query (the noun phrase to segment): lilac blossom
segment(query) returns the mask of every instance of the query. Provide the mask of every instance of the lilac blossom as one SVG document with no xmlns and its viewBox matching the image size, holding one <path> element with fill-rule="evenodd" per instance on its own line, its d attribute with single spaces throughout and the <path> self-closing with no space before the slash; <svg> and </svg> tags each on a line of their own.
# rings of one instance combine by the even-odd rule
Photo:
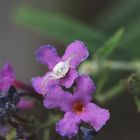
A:
<svg viewBox="0 0 140 140">
<path fill-rule="evenodd" d="M 80 123 L 82 121 L 91 125 L 95 130 L 95 131 L 99 131 L 103 125 L 105 125 L 106 122 L 109 118 L 110 114 L 108 110 L 100 108 L 96 104 L 92 103 L 91 102 L 92 98 L 92 94 L 95 90 L 95 86 L 92 80 L 87 76 L 83 76 L 78 76 L 76 80 L 76 83 L 77 85 L 75 89 L 74 94 L 68 93 L 70 92 L 65 92 L 60 86 L 56 85 L 51 87 L 46 96 L 44 100 L 44 106 L 49 109 L 56 108 L 58 108 L 64 112 L 65 112 L 63 119 L 62 119 L 56 123 L 56 130 L 60 135 L 69 137 L 70 138 L 74 136 L 78 133 L 78 126 Z"/>
<path fill-rule="evenodd" d="M 34 102 L 30 100 L 25 98 L 21 98 L 18 104 L 17 103 L 17 108 L 22 109 L 20 110 L 25 110 L 30 109 L 34 106 Z"/>
<path fill-rule="evenodd" d="M 7 62 L 0 71 L 0 91 L 2 95 L 2 96 L 6 96 L 4 95 L 8 93 L 7 92 L 12 85 L 14 85 L 14 83 L 16 79 L 16 77 L 12 67 L 10 63 L 8 62 Z M 33 107 L 33 103 L 30 99 L 30 102 L 29 100 L 27 101 L 26 99 L 22 98 L 17 105 L 18 108 L 21 109 L 27 109 L 27 108 L 29 109 Z"/>
<path fill-rule="evenodd" d="M 9 62 L 7 62 L 0 71 L 0 90 L 2 93 L 6 93 L 4 92 L 8 91 L 9 87 L 13 84 L 13 82 L 15 79 L 15 74 Z"/>
<path fill-rule="evenodd" d="M 36 53 L 37 59 L 37 60 L 43 64 L 45 64 L 48 66 L 49 72 L 47 72 L 44 76 L 38 77 L 32 79 L 32 84 L 36 91 L 41 94 L 46 95 L 46 93 L 50 86 L 51 85 L 59 84 L 66 87 L 67 88 L 71 87 L 78 75 L 78 72 L 76 71 L 76 67 L 78 67 L 81 62 L 85 60 L 88 56 L 89 54 L 87 48 L 86 48 L 84 43 L 80 41 L 75 41 L 68 45 L 68 46 L 63 56 L 61 57 L 58 55 L 56 50 L 53 46 L 49 45 L 46 45 L 39 48 Z"/>
</svg>

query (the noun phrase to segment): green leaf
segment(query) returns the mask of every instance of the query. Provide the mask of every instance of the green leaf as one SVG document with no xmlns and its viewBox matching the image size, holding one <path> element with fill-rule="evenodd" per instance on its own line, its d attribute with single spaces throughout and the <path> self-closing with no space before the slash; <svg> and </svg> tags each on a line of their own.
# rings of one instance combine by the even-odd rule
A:
<svg viewBox="0 0 140 140">
<path fill-rule="evenodd" d="M 130 22 L 132 23 L 127 23 L 129 24 L 125 26 L 125 33 L 123 38 L 121 42 L 121 47 L 120 45 L 117 49 L 117 53 L 114 53 L 113 55 L 115 59 L 120 59 L 118 60 L 122 59 L 129 60 L 135 59 L 139 60 L 140 56 L 139 51 L 140 53 L 140 46 L 139 48 L 140 40 L 139 38 L 140 34 L 140 29 L 139 27 L 140 23 L 140 19 L 136 19 L 136 20 Z"/>
<path fill-rule="evenodd" d="M 97 84 L 98 85 L 96 91 L 96 95 L 99 94 L 101 94 L 101 92 L 104 88 L 104 87 L 107 82 L 109 75 L 109 74 L 104 71 L 103 71 L 100 76 L 98 81 Z"/>
<path fill-rule="evenodd" d="M 128 24 L 126 28 L 126 32 L 124 38 L 122 42 L 123 46 L 124 44 L 127 50 L 129 46 L 130 48 L 130 46 L 134 45 L 134 42 L 138 41 L 137 42 L 136 44 L 139 45 L 140 41 L 139 37 L 140 35 L 140 28 L 139 27 L 140 23 L 140 19 L 135 19 L 137 20 L 131 21 L 132 22 Z M 138 46 L 137 48 L 139 48 Z"/>
<path fill-rule="evenodd" d="M 134 96 L 134 101 L 137 107 L 137 111 L 140 112 L 140 98 L 138 96 Z"/>
<path fill-rule="evenodd" d="M 104 31 L 111 32 L 122 26 L 125 27 L 125 34 L 123 39 L 121 43 L 121 47 L 118 47 L 117 49 L 117 53 L 114 53 L 113 56 L 116 59 L 128 59 L 139 58 L 140 54 L 139 56 L 140 46 L 139 48 L 140 40 L 139 38 L 140 34 L 140 27 L 139 29 L 140 21 L 140 17 L 139 19 L 140 11 L 139 9 L 140 5 L 140 1 L 138 0 L 121 0 L 123 1 L 119 1 L 113 5 L 111 9 L 106 10 L 106 14 L 105 12 L 100 19 L 97 20 L 97 27 Z"/>
<path fill-rule="evenodd" d="M 100 102 L 100 103 L 104 103 L 110 100 L 111 100 L 117 96 L 121 94 L 125 87 L 126 86 L 124 86 L 120 83 L 116 85 L 105 92 L 106 93 L 98 94 L 96 95 L 95 93 L 95 96 L 96 100 Z"/>
<path fill-rule="evenodd" d="M 48 12 L 43 12 L 39 10 L 30 8 L 28 7 L 18 7 L 14 12 L 13 16 L 14 16 L 15 21 L 21 25 L 25 26 L 29 28 L 44 34 L 47 35 L 48 35 L 66 44 L 67 44 L 75 40 L 80 40 L 84 41 L 87 46 L 88 47 L 90 52 L 93 52 L 94 47 L 101 43 L 105 38 L 105 35 L 102 33 L 87 26 L 82 24 L 79 22 L 71 18 L 54 13 Z"/>
<path fill-rule="evenodd" d="M 140 1 L 138 0 L 123 0 L 119 1 L 116 1 L 118 2 L 113 4 L 115 5 L 112 5 L 112 8 L 107 9 L 105 13 L 101 15 L 101 18 L 100 16 L 98 22 L 96 22 L 98 27 L 102 29 L 107 31 L 111 31 L 121 26 L 125 26 L 126 25 L 137 18 L 137 19 L 139 18 L 140 10 L 139 11 L 140 5 Z"/>
<path fill-rule="evenodd" d="M 107 58 L 111 53 L 112 55 L 112 53 L 119 44 L 121 39 L 122 39 L 124 33 L 124 29 L 120 28 L 122 29 L 118 30 L 116 34 L 104 43 L 102 47 L 99 48 L 95 54 L 95 57 L 102 59 L 103 59 Z"/>
</svg>

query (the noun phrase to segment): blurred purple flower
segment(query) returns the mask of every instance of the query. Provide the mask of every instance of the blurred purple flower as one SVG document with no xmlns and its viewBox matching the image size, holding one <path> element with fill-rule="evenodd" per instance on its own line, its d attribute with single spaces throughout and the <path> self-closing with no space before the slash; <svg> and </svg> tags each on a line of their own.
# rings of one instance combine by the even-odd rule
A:
<svg viewBox="0 0 140 140">
<path fill-rule="evenodd" d="M 50 109 L 53 108 L 58 108 L 63 111 L 65 112 L 64 118 L 57 122 L 56 126 L 56 130 L 59 134 L 63 136 L 67 136 L 70 138 L 74 136 L 78 133 L 78 126 L 82 120 L 83 121 L 86 123 L 88 123 L 97 131 L 104 125 L 109 118 L 110 114 L 108 110 L 104 109 L 103 109 L 92 103 L 89 102 L 92 100 L 92 94 L 95 90 L 95 86 L 93 82 L 89 77 L 85 76 L 79 76 L 76 80 L 77 87 L 76 88 L 74 92 L 74 94 L 72 94 L 68 92 L 63 91 L 61 87 L 57 85 L 52 87 L 53 88 L 49 90 L 44 100 L 44 103 L 45 107 Z"/>
<path fill-rule="evenodd" d="M 64 86 L 67 88 L 71 87 L 71 85 L 75 82 L 73 81 L 77 78 L 78 74 L 76 70 L 76 66 L 77 68 L 79 64 L 87 58 L 89 54 L 87 48 L 86 48 L 84 43 L 80 41 L 75 41 L 69 45 L 68 46 L 63 56 L 62 57 L 58 56 L 56 49 L 53 46 L 49 45 L 43 46 L 38 49 L 36 53 L 37 59 L 40 62 L 47 65 L 50 71 L 45 74 L 45 75 L 41 77 L 37 77 L 32 79 L 32 84 L 36 91 L 41 94 L 45 95 L 49 86 L 50 85 L 55 84 L 59 84 Z"/>
<path fill-rule="evenodd" d="M 7 62 L 0 71 L 0 90 L 2 93 L 6 93 L 4 92 L 8 91 L 9 88 L 12 84 L 15 79 L 15 73 L 14 73 L 12 68 L 9 62 Z"/>
<path fill-rule="evenodd" d="M 20 110 L 25 110 L 30 109 L 34 106 L 34 102 L 30 100 L 25 98 L 21 98 L 18 104 L 17 103 L 17 108 L 22 109 Z"/>
<path fill-rule="evenodd" d="M 16 82 L 16 77 L 12 67 L 10 63 L 8 62 L 7 62 L 0 71 L 0 91 L 2 95 L 7 94 L 7 92 L 12 85 L 14 85 L 15 80 Z M 30 107 L 32 107 L 33 103 L 34 102 L 30 100 L 30 102 L 28 99 L 28 101 L 23 98 L 19 101 L 18 106 L 21 110 L 22 109 L 25 107 L 26 109 L 28 105 L 28 109 Z"/>
</svg>

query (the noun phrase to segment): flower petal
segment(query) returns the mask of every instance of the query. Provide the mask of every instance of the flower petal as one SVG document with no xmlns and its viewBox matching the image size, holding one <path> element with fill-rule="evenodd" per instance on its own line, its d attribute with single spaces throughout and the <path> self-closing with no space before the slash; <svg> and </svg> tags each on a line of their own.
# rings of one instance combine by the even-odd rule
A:
<svg viewBox="0 0 140 140">
<path fill-rule="evenodd" d="M 67 112 L 66 114 L 65 112 L 64 118 L 60 120 L 60 121 L 56 123 L 56 131 L 62 136 L 66 136 L 70 138 L 71 138 L 77 134 L 78 132 L 78 126 L 81 120 L 79 116 L 72 112 Z"/>
<path fill-rule="evenodd" d="M 76 85 L 77 83 L 76 89 L 74 95 L 75 97 L 83 99 L 85 102 L 86 103 L 90 102 L 90 101 L 92 98 L 92 94 L 96 89 L 94 82 L 93 83 L 92 78 L 91 80 L 88 76 L 82 75 L 83 76 L 79 76 L 76 80 Z"/>
<path fill-rule="evenodd" d="M 45 82 L 44 79 L 50 75 L 50 72 L 47 73 L 43 76 L 32 78 L 32 85 L 33 87 L 36 91 L 37 92 L 40 94 L 45 95 L 49 89 L 52 85 L 56 85 L 58 82 L 58 80 L 48 80 L 48 82 Z"/>
<path fill-rule="evenodd" d="M 54 108 L 58 108 L 63 111 L 65 112 L 66 111 L 71 111 L 72 109 L 71 104 L 72 100 L 72 96 L 73 97 L 71 93 L 63 91 L 61 87 L 57 85 L 55 85 L 51 87 L 47 93 L 44 100 L 44 105 L 45 107 L 50 109 Z"/>
<path fill-rule="evenodd" d="M 60 84 L 65 86 L 66 88 L 70 88 L 74 82 L 75 79 L 77 78 L 78 74 L 75 68 L 70 68 L 69 72 L 67 74 L 64 78 L 60 79 Z"/>
<path fill-rule="evenodd" d="M 71 58 L 71 65 L 75 67 L 77 66 L 88 57 L 89 54 L 87 48 L 86 48 L 84 43 L 81 41 L 75 41 L 69 45 L 66 50 L 65 53 L 62 58 L 64 61 L 70 58 Z"/>
<path fill-rule="evenodd" d="M 96 131 L 100 131 L 98 130 L 101 129 L 102 126 L 105 125 L 106 121 L 109 119 L 110 115 L 109 111 L 105 109 L 103 109 L 92 103 L 88 103 L 90 104 L 87 104 L 84 111 L 81 115 L 82 120 L 87 123 L 89 123 Z"/>
<path fill-rule="evenodd" d="M 47 65 L 50 70 L 53 69 L 54 66 L 60 61 L 60 57 L 58 55 L 56 50 L 53 46 L 49 45 L 47 45 L 40 47 L 36 52 L 36 56 L 38 61 L 43 64 L 47 64 Z"/>
<path fill-rule="evenodd" d="M 34 106 L 34 102 L 32 100 L 21 98 L 18 104 L 17 105 L 18 108 L 22 110 L 30 109 Z"/>
<path fill-rule="evenodd" d="M 3 92 L 8 90 L 9 88 L 12 84 L 15 79 L 15 75 L 11 66 L 10 63 L 6 63 L 2 69 L 0 71 L 0 91 L 4 91 Z"/>
</svg>

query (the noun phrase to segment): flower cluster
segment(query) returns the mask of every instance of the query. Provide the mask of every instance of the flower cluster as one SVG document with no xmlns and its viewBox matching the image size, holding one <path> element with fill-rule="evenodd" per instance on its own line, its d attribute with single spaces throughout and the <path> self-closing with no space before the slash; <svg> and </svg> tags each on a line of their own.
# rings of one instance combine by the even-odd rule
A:
<svg viewBox="0 0 140 140">
<path fill-rule="evenodd" d="M 12 67 L 9 62 L 7 62 L 0 71 L 0 91 L 1 95 L 0 97 L 3 98 L 7 97 L 8 91 L 11 86 L 13 86 L 17 88 L 19 88 L 20 87 L 17 81 L 16 82 L 16 77 Z M 21 109 L 28 109 L 32 108 L 34 103 L 32 101 L 22 98 L 20 98 L 20 100 L 17 105 L 18 108 Z"/>
<path fill-rule="evenodd" d="M 19 125 L 21 128 L 21 124 L 18 122 L 14 122 L 13 119 L 14 117 L 14 120 L 18 121 L 17 118 L 17 114 L 18 110 L 21 110 L 30 109 L 33 107 L 34 103 L 33 101 L 25 99 L 25 97 L 20 97 L 21 95 L 16 89 L 17 88 L 21 90 L 21 89 L 23 90 L 24 85 L 17 81 L 16 80 L 15 74 L 9 62 L 4 65 L 4 66 L 0 71 L 0 133 L 1 131 L 0 136 L 3 136 L 7 135 L 8 131 L 10 131 L 10 127 L 9 129 L 7 125 L 6 126 L 6 122 L 7 122 L 12 126 L 16 128 L 18 130 Z M 23 96 L 23 93 L 22 95 Z M 19 120 L 19 117 L 18 118 Z M 0 138 L 1 140 L 1 137 Z"/>
<path fill-rule="evenodd" d="M 49 70 L 44 76 L 36 77 L 32 79 L 32 84 L 34 88 L 38 93 L 43 95 L 44 97 L 44 106 L 49 109 L 56 108 L 60 109 L 61 111 L 65 112 L 64 116 L 61 120 L 56 123 L 56 131 L 62 136 L 66 136 L 70 138 L 75 136 L 78 132 L 78 127 L 82 121 L 83 122 L 88 123 L 90 126 L 94 128 L 96 132 L 99 131 L 109 118 L 110 115 L 108 110 L 100 108 L 95 104 L 91 102 L 92 100 L 92 93 L 95 92 L 96 87 L 95 86 L 94 82 L 88 76 L 84 75 L 80 75 L 76 69 L 79 65 L 82 62 L 87 58 L 89 54 L 87 49 L 84 43 L 80 41 L 75 41 L 69 45 L 68 46 L 63 56 L 62 57 L 58 56 L 56 49 L 53 46 L 49 45 L 43 46 L 38 49 L 36 53 L 37 59 L 40 62 L 47 65 Z M 72 89 L 74 89 L 73 93 L 70 93 L 67 89 L 71 87 L 75 87 Z M 65 87 L 65 91 L 64 89 L 63 87 Z"/>
<path fill-rule="evenodd" d="M 9 62 L 7 62 L 0 71 L 0 91 L 2 95 L 6 93 L 4 92 L 7 92 L 10 87 L 13 83 L 15 79 L 15 74 Z"/>
</svg>

